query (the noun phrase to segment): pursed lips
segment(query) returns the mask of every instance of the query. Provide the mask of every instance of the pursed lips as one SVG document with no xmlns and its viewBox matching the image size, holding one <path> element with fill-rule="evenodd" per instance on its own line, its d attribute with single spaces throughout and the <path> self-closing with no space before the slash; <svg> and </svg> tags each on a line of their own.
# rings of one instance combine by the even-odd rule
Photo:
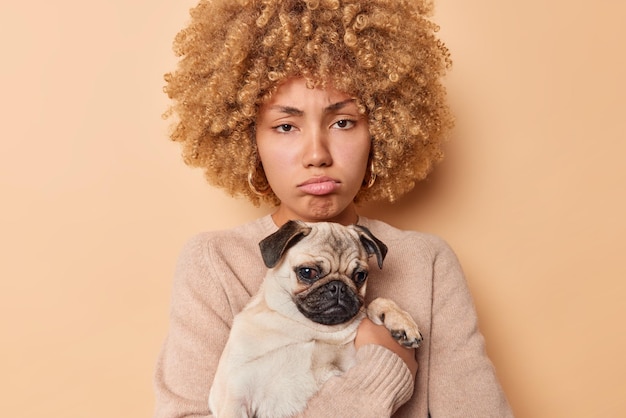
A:
<svg viewBox="0 0 626 418">
<path fill-rule="evenodd" d="M 319 196 L 329 194 L 335 191 L 340 187 L 340 183 L 338 180 L 325 176 L 311 178 L 300 184 L 297 187 L 304 192 L 308 194 L 315 195 Z"/>
</svg>

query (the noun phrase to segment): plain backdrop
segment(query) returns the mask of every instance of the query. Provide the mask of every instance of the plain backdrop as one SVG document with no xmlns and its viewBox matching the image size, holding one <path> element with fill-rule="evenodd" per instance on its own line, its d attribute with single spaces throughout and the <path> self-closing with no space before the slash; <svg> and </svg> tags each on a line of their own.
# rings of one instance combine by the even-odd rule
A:
<svg viewBox="0 0 626 418">
<path fill-rule="evenodd" d="M 255 208 L 205 184 L 202 173 L 184 166 L 178 146 L 168 140 L 169 123 L 160 118 L 168 103 L 162 91 L 163 74 L 176 65 L 170 42 L 187 21 L 191 0 L 111 0 L 103 2 L 33 0 L 29 2 L 3 1 L 0 7 L 0 119 L 0 260 L 0 415 L 8 417 L 147 417 L 153 413 L 153 366 L 166 333 L 172 271 L 183 241 L 202 230 L 230 227 L 268 213 L 270 207 Z M 626 119 L 625 4 L 615 1 L 530 0 L 519 2 L 496 0 L 438 0 L 434 18 L 441 26 L 440 35 L 452 52 L 454 66 L 446 81 L 458 125 L 444 161 L 429 178 L 398 203 L 365 206 L 361 213 L 404 227 L 442 235 L 456 251 L 466 271 L 490 354 L 517 418 L 626 417 L 625 247 Z"/>
</svg>

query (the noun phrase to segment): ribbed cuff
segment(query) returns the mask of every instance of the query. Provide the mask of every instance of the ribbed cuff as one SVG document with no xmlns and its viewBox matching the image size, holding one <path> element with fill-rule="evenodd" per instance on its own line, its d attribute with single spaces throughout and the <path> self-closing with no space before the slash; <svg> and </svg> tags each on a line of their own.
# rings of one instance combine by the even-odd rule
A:
<svg viewBox="0 0 626 418">
<path fill-rule="evenodd" d="M 367 394 L 369 404 L 383 406 L 390 414 L 394 412 L 411 398 L 414 388 L 414 381 L 408 367 L 401 358 L 391 351 L 380 345 L 371 344 L 361 347 L 357 352 L 357 365 L 350 373 L 350 379 L 344 380 L 342 389 Z"/>
</svg>

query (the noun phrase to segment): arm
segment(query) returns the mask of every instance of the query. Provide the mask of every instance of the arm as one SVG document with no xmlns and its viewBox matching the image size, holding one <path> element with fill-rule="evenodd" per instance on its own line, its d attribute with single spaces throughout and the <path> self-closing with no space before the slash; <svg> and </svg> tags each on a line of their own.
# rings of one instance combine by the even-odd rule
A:
<svg viewBox="0 0 626 418">
<path fill-rule="evenodd" d="M 357 352 L 357 364 L 341 376 L 337 376 L 327 381 L 317 395 L 310 399 L 306 410 L 298 417 L 305 418 L 349 417 L 370 418 L 377 418 L 390 417 L 398 408 L 409 400 L 413 392 L 414 380 L 405 362 L 396 354 L 390 350 L 378 344 L 368 344 L 360 348 Z"/>
<path fill-rule="evenodd" d="M 444 417 L 468 417 L 493 418 L 512 417 L 512 413 L 502 390 L 497 380 L 493 366 L 486 354 L 484 339 L 478 328 L 477 317 L 471 296 L 458 261 L 451 249 L 442 240 L 434 241 L 433 253 L 434 261 L 433 271 L 432 322 L 430 349 L 429 398 L 429 412 L 433 418 Z"/>
<path fill-rule="evenodd" d="M 366 317 L 359 326 L 355 342 L 355 346 L 357 350 L 366 345 L 371 344 L 375 344 L 380 345 L 390 350 L 400 357 L 406 363 L 414 381 L 418 368 L 418 364 L 415 355 L 415 350 L 404 347 L 394 340 L 389 331 L 384 325 L 376 325 Z"/>
<path fill-rule="evenodd" d="M 154 418 L 192 417 L 212 417 L 208 409 L 208 394 L 220 356 L 229 334 L 232 317 L 225 292 L 213 278 L 214 274 L 205 241 L 197 237 L 188 242 L 179 257 L 173 281 L 169 331 L 158 361 L 155 377 L 156 403 Z"/>
<path fill-rule="evenodd" d="M 366 418 L 390 417 L 398 408 L 409 400 L 413 393 L 417 362 L 415 358 L 415 350 L 404 348 L 394 340 L 389 331 L 383 326 L 375 324 L 366 317 L 360 324 L 355 341 L 357 352 L 357 364 L 343 375 L 329 380 L 315 397 L 309 401 L 307 410 L 300 416 L 304 418 L 323 418 L 331 416 L 356 416 Z"/>
</svg>

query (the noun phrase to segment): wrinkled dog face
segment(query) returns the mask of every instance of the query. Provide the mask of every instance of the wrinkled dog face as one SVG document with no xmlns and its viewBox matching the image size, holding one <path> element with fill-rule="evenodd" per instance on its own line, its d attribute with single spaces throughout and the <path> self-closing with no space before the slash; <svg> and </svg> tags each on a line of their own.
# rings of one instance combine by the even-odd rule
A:
<svg viewBox="0 0 626 418">
<path fill-rule="evenodd" d="M 366 279 L 368 274 L 367 255 L 360 244 L 351 236 L 347 234 L 332 234 L 326 236 L 322 246 L 314 245 L 304 242 L 292 248 L 289 259 L 298 286 L 294 289 L 295 303 L 301 313 L 313 321 L 327 325 L 333 325 L 345 322 L 353 318 L 363 305 Z"/>
<path fill-rule="evenodd" d="M 266 265 L 276 271 L 280 280 L 288 280 L 294 303 L 303 315 L 314 322 L 326 325 L 334 325 L 344 323 L 355 317 L 363 305 L 368 273 L 368 257 L 375 254 L 380 268 L 387 250 L 385 245 L 373 236 L 370 231 L 363 227 L 354 225 L 346 227 L 332 223 L 323 223 L 307 224 L 296 221 L 290 221 L 260 243 L 261 251 Z"/>
</svg>

